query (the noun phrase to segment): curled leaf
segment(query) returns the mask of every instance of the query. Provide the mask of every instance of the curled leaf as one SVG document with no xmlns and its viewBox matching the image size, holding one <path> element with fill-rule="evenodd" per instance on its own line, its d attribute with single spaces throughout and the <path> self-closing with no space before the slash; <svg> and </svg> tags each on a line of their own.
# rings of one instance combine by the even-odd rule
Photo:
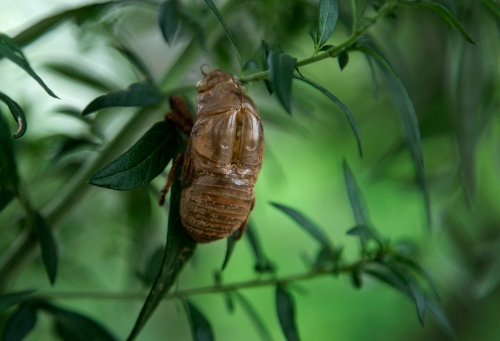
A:
<svg viewBox="0 0 500 341">
<path fill-rule="evenodd" d="M 18 129 L 17 130 L 12 137 L 17 138 L 22 137 L 25 133 L 27 129 L 27 123 L 26 118 L 24 112 L 18 103 L 17 103 L 5 94 L 0 91 L 0 100 L 4 102 L 8 107 L 11 113 L 18 125 Z"/>
</svg>

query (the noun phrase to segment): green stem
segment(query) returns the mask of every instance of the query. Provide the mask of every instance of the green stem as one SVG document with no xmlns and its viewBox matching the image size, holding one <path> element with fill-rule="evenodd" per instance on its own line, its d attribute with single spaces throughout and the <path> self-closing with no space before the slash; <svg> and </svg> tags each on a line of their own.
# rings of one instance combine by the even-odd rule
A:
<svg viewBox="0 0 500 341">
<path fill-rule="evenodd" d="M 336 57 L 338 53 L 355 42 L 373 26 L 379 22 L 379 20 L 396 8 L 398 2 L 392 1 L 388 1 L 379 11 L 376 16 L 371 19 L 371 22 L 364 25 L 356 29 L 350 37 L 340 44 L 322 52 L 313 55 L 297 62 L 296 66 L 301 67 L 332 57 Z M 263 71 L 241 78 L 241 81 L 246 83 L 259 80 L 266 79 L 269 77 L 269 71 Z"/>
<path fill-rule="evenodd" d="M 308 272 L 282 277 L 275 277 L 263 280 L 261 279 L 225 284 L 211 286 L 184 290 L 179 290 L 174 293 L 166 295 L 162 300 L 169 300 L 207 294 L 222 293 L 230 292 L 238 290 L 257 288 L 308 280 L 327 275 L 331 276 L 334 273 L 349 273 L 358 268 L 371 261 L 364 260 L 360 260 L 349 264 L 344 265 L 336 268 L 332 267 L 328 267 L 321 269 L 315 269 Z M 119 293 L 99 292 L 72 292 L 66 293 L 63 292 L 59 293 L 51 293 L 36 295 L 37 298 L 53 300 L 56 299 L 73 300 L 84 299 L 107 300 L 143 300 L 148 296 L 144 293 L 127 293 L 123 292 Z"/>
</svg>

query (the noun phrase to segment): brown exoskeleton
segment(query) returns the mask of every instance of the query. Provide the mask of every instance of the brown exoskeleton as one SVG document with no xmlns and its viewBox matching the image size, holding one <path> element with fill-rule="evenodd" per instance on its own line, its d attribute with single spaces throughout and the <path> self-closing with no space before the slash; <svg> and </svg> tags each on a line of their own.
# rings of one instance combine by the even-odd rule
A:
<svg viewBox="0 0 500 341">
<path fill-rule="evenodd" d="M 181 222 L 191 237 L 197 242 L 204 243 L 227 237 L 238 229 L 240 237 L 246 229 L 248 217 L 254 203 L 254 185 L 262 165 L 264 146 L 263 130 L 259 114 L 252 100 L 246 95 L 245 90 L 239 80 L 232 75 L 221 70 L 216 70 L 206 73 L 202 71 L 204 77 L 197 85 L 197 116 L 190 135 L 183 163 L 183 187 L 180 206 Z M 189 133 L 189 119 L 186 114 L 187 106 L 177 98 L 172 98 L 173 111 L 184 115 L 168 115 L 178 117 L 173 119 L 185 132 Z M 174 163 L 166 185 L 162 191 L 161 204 L 175 172 L 175 165 L 182 162 L 179 156 Z M 183 120 L 178 118 L 184 116 Z"/>
</svg>

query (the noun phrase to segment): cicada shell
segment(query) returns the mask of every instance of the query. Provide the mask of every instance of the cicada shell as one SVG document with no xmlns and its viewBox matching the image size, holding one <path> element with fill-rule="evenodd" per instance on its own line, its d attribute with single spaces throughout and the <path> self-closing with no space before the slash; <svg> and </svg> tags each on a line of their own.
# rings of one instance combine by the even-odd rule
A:
<svg viewBox="0 0 500 341">
<path fill-rule="evenodd" d="M 189 138 L 183 166 L 183 190 L 181 195 L 180 212 L 182 224 L 194 240 L 201 243 L 208 242 L 229 236 L 239 228 L 243 234 L 254 200 L 254 186 L 262 165 L 264 146 L 263 130 L 258 110 L 238 79 L 232 75 L 221 70 L 215 70 L 204 74 L 204 78 L 197 84 L 197 116 Z"/>
</svg>

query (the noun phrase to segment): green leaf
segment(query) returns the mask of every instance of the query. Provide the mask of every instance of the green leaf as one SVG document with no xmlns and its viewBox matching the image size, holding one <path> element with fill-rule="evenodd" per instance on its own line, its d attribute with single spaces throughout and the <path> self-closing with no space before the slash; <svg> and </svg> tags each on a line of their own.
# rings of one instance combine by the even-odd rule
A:
<svg viewBox="0 0 500 341">
<path fill-rule="evenodd" d="M 415 110 L 404 85 L 396 72 L 384 57 L 372 48 L 365 46 L 358 46 L 353 49 L 360 51 L 373 58 L 382 66 L 389 81 L 389 84 L 394 95 L 398 106 L 405 129 L 408 146 L 414 164 L 416 176 L 416 181 L 420 188 L 423 194 L 427 218 L 429 226 L 431 226 L 431 216 L 430 201 L 427 189 L 424 170 L 424 160 L 422 146 L 421 136 L 419 128 L 418 121 Z"/>
<path fill-rule="evenodd" d="M 238 292 L 235 292 L 234 295 L 256 328 L 260 336 L 260 340 L 267 341 L 271 341 L 272 339 L 271 335 L 269 331 L 264 322 L 258 313 L 247 299 L 243 295 Z"/>
<path fill-rule="evenodd" d="M 318 35 L 316 40 L 318 44 L 317 48 L 320 48 L 326 43 L 333 33 L 338 19 L 339 10 L 338 9 L 338 0 L 320 0 L 319 7 L 319 16 Z"/>
<path fill-rule="evenodd" d="M 68 136 L 63 136 L 62 140 L 53 156 L 53 159 L 56 160 L 70 153 L 80 149 L 90 149 L 99 145 L 90 139 L 85 137 L 79 138 L 75 138 Z"/>
<path fill-rule="evenodd" d="M 361 272 L 358 270 L 353 270 L 351 273 L 351 279 L 353 286 L 357 289 L 361 289 L 363 285 L 363 281 L 362 279 Z"/>
<path fill-rule="evenodd" d="M 270 51 L 267 61 L 269 69 L 271 86 L 278 99 L 284 108 L 289 113 L 291 113 L 291 101 L 292 97 L 291 92 L 291 87 L 293 78 L 293 74 L 296 65 L 297 59 L 279 50 Z"/>
<path fill-rule="evenodd" d="M 303 228 L 315 239 L 324 247 L 331 248 L 330 242 L 324 231 L 315 224 L 301 213 L 289 207 L 276 203 L 270 202 L 271 205 L 285 213 Z"/>
<path fill-rule="evenodd" d="M 4 328 L 2 341 L 19 341 L 24 339 L 30 332 L 34 327 L 36 323 L 37 319 L 37 313 L 35 307 L 32 303 L 28 302 L 20 305 L 16 311 L 9 317 Z"/>
<path fill-rule="evenodd" d="M 54 29 L 68 19 L 79 17 L 86 19 L 90 17 L 88 14 L 97 10 L 95 9 L 105 9 L 110 5 L 124 3 L 121 1 L 111 1 L 107 2 L 87 5 L 78 8 L 70 9 L 54 15 L 43 19 L 26 29 L 12 39 L 20 46 L 25 46 L 27 45 Z"/>
<path fill-rule="evenodd" d="M 15 195 L 15 193 L 11 191 L 2 189 L 0 187 L 0 212 L 7 206 L 14 197 Z"/>
<path fill-rule="evenodd" d="M 262 51 L 263 59 L 263 71 L 267 71 L 269 69 L 268 60 L 269 55 L 271 52 L 271 50 L 268 44 L 268 43 L 263 40 L 261 40 Z M 264 82 L 268 91 L 271 96 L 273 92 L 273 89 L 269 79 L 265 79 Z"/>
<path fill-rule="evenodd" d="M 36 302 L 38 307 L 48 312 L 54 316 L 56 330 L 63 341 L 117 341 L 118 339 L 109 332 L 103 325 L 91 318 L 80 313 L 57 306 L 45 301 Z"/>
<path fill-rule="evenodd" d="M 244 66 L 243 69 L 245 71 L 254 70 L 258 70 L 260 67 L 259 63 L 256 60 L 252 59 L 248 61 L 247 61 Z"/>
<path fill-rule="evenodd" d="M 372 239 L 376 241 L 380 246 L 380 247 L 385 246 L 386 242 L 382 236 L 374 230 L 368 226 L 364 225 L 359 225 L 352 228 L 345 233 L 348 235 L 357 236 L 362 238 L 366 240 Z"/>
<path fill-rule="evenodd" d="M 55 73 L 56 73 L 69 79 L 103 92 L 107 92 L 111 91 L 116 88 L 116 85 L 110 83 L 102 79 L 102 77 L 96 77 L 92 70 L 84 70 L 81 66 L 79 67 L 65 63 L 57 62 L 50 62 L 52 63 L 45 64 L 44 67 Z"/>
<path fill-rule="evenodd" d="M 349 55 L 347 51 L 343 50 L 339 52 L 338 57 L 338 61 L 340 69 L 343 70 L 347 65 L 349 61 Z"/>
<path fill-rule="evenodd" d="M 226 253 L 221 269 L 222 272 L 226 267 L 233 252 L 235 244 L 240 235 L 241 231 L 237 230 L 227 238 L 227 244 Z"/>
<path fill-rule="evenodd" d="M 343 164 L 344 173 L 344 177 L 347 191 L 349 198 L 355 221 L 357 225 L 362 225 L 366 226 L 370 224 L 370 219 L 360 190 L 356 180 L 345 158 Z"/>
<path fill-rule="evenodd" d="M 458 340 L 454 329 L 446 314 L 440 305 L 434 300 L 427 298 L 426 304 L 427 310 L 434 318 L 437 323 L 450 340 Z"/>
<path fill-rule="evenodd" d="M 186 299 L 182 301 L 184 302 L 189 321 L 190 326 L 192 332 L 193 340 L 198 341 L 210 341 L 214 340 L 214 337 L 211 325 L 207 319 L 203 314 L 193 303 Z"/>
<path fill-rule="evenodd" d="M 388 284 L 407 296 L 415 303 L 418 318 L 422 325 L 424 324 L 426 305 L 426 297 L 416 280 L 408 273 L 402 269 L 387 265 L 387 264 L 378 263 L 376 267 L 373 263 L 370 268 L 366 267 L 362 269 L 362 271 Z"/>
<path fill-rule="evenodd" d="M 92 185 L 123 191 L 135 188 L 141 185 L 147 185 L 157 176 L 162 172 L 170 161 L 178 151 L 179 146 L 178 135 L 175 129 L 175 125 L 170 121 L 166 120 L 157 123 L 151 128 L 127 151 L 115 160 L 94 174 L 89 181 Z"/>
<path fill-rule="evenodd" d="M 361 19 L 366 9 L 368 2 L 369 1 L 363 0 L 354 0 L 354 16 L 355 20 L 352 22 L 357 23 Z"/>
<path fill-rule="evenodd" d="M 23 291 L 20 291 L 7 294 L 0 296 L 0 313 L 4 312 L 7 308 L 13 305 L 17 304 L 26 300 L 36 291 L 34 290 L 27 290 Z"/>
<path fill-rule="evenodd" d="M 328 90 L 319 84 L 315 82 L 305 78 L 301 77 L 294 77 L 312 86 L 321 92 L 336 104 L 345 114 L 347 118 L 356 137 L 358 148 L 359 153 L 362 157 L 362 143 L 359 128 L 352 114 L 346 105 L 338 98 L 334 95 Z"/>
<path fill-rule="evenodd" d="M 500 5 L 499 5 L 493 0 L 482 0 L 482 3 L 490 10 L 492 14 L 496 16 L 498 21 L 500 18 Z"/>
<path fill-rule="evenodd" d="M 400 3 L 404 5 L 417 6 L 427 8 L 433 11 L 443 18 L 446 22 L 456 29 L 464 39 L 473 44 L 477 44 L 473 40 L 468 34 L 462 26 L 458 20 L 447 8 L 440 4 L 430 0 L 421 1 L 417 0 L 417 1 L 406 2 L 406 1 Z"/>
<path fill-rule="evenodd" d="M 177 13 L 177 8 L 178 4 L 176 0 L 167 0 L 160 5 L 158 9 L 158 14 L 157 19 L 160 29 L 165 40 L 168 44 L 172 44 L 174 40 L 179 25 L 179 21 Z"/>
<path fill-rule="evenodd" d="M 54 285 L 55 280 L 56 276 L 58 263 L 58 259 L 57 248 L 55 240 L 52 234 L 51 230 L 48 226 L 44 218 L 36 211 L 35 218 L 35 225 L 37 230 L 39 242 L 40 244 L 43 263 L 51 285 Z"/>
<path fill-rule="evenodd" d="M 292 297 L 289 292 L 284 289 L 280 284 L 276 288 L 276 305 L 278 318 L 283 332 L 287 340 L 288 341 L 299 341 L 299 336 L 296 325 L 295 318 L 295 313 L 294 302 Z"/>
<path fill-rule="evenodd" d="M 6 95 L 0 91 L 0 100 L 4 102 L 8 107 L 11 113 L 18 125 L 18 129 L 12 137 L 17 138 L 22 137 L 25 133 L 27 129 L 27 123 L 26 118 L 24 112 L 17 102 L 14 101 Z"/>
<path fill-rule="evenodd" d="M 8 190 L 12 192 L 17 192 L 18 184 L 19 180 L 17 170 L 15 157 L 14 155 L 12 141 L 10 137 L 10 130 L 0 111 L 0 185 L 3 189 Z"/>
<path fill-rule="evenodd" d="M 165 253 L 165 246 L 160 246 L 154 251 L 149 260 L 146 268 L 144 272 L 137 275 L 143 282 L 147 287 L 151 286 L 154 282 L 158 274 L 162 264 L 163 256 Z"/>
<path fill-rule="evenodd" d="M 154 84 L 154 78 L 149 70 L 149 69 L 142 59 L 133 51 L 124 45 L 118 44 L 120 45 L 114 45 L 113 47 L 127 59 L 145 78 L 146 83 L 151 85 Z"/>
<path fill-rule="evenodd" d="M 180 218 L 180 197 L 182 186 L 179 179 L 182 175 L 180 168 L 176 172 L 176 178 L 172 185 L 170 196 L 170 204 L 166 247 L 162 262 L 161 268 L 147 298 L 131 333 L 127 339 L 129 341 L 134 340 L 145 325 L 166 294 L 175 283 L 178 276 L 193 254 L 197 244 L 188 234 L 182 224 Z"/>
<path fill-rule="evenodd" d="M 247 225 L 247 230 L 245 234 L 249 241 L 256 260 L 255 267 L 255 271 L 262 273 L 273 273 L 275 269 L 273 264 L 268 259 L 264 253 L 262 248 L 258 237 L 254 229 L 253 224 L 249 221 Z"/>
<path fill-rule="evenodd" d="M 6 57 L 19 66 L 25 71 L 41 85 L 49 95 L 55 98 L 58 98 L 46 85 L 43 81 L 35 72 L 31 67 L 18 44 L 14 40 L 8 36 L 0 33 L 0 54 Z"/>
<path fill-rule="evenodd" d="M 240 69 L 243 69 L 243 61 L 240 53 L 226 23 L 225 22 L 221 14 L 215 5 L 212 0 L 205 0 L 205 1 L 217 18 L 220 22 L 226 34 L 230 41 L 233 48 L 234 49 L 237 56 L 240 67 Z"/>
<path fill-rule="evenodd" d="M 165 99 L 162 93 L 154 86 L 141 83 L 136 83 L 123 90 L 114 91 L 96 98 L 83 110 L 82 115 L 87 115 L 101 109 L 111 107 L 124 107 L 145 106 L 159 103 Z"/>
</svg>

